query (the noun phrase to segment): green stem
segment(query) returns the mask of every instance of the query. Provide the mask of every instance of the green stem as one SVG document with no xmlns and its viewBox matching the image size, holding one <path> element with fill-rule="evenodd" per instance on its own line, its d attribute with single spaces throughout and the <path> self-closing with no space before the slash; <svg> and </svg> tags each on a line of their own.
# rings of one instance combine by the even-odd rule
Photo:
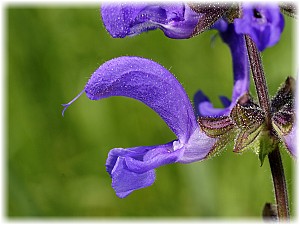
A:
<svg viewBox="0 0 300 225">
<path fill-rule="evenodd" d="M 246 44 L 248 53 L 249 60 L 253 77 L 260 106 L 265 113 L 265 121 L 267 128 L 270 132 L 272 136 L 273 130 L 271 120 L 271 108 L 270 103 L 267 86 L 260 53 L 257 48 L 256 45 L 248 35 L 245 35 Z M 268 155 L 275 193 L 275 197 L 277 206 L 277 215 L 279 220 L 285 220 L 289 218 L 289 212 L 287 191 L 285 177 L 280 152 L 277 144 L 274 150 L 270 153 Z"/>
</svg>

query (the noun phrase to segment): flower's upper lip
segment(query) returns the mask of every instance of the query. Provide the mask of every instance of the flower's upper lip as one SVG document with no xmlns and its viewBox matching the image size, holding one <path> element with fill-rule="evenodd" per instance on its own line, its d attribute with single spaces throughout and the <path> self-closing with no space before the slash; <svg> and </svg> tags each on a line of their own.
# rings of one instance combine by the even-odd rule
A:
<svg viewBox="0 0 300 225">
<path fill-rule="evenodd" d="M 178 39 L 185 38 L 189 38 L 200 17 L 201 16 L 193 11 L 186 5 L 182 3 L 164 4 L 152 4 L 146 3 L 132 4 L 134 3 L 119 4 L 103 3 L 101 9 L 102 19 L 107 30 L 114 38 L 123 38 L 127 36 L 133 36 L 141 33 L 159 28 L 164 32 L 167 37 Z"/>
<path fill-rule="evenodd" d="M 88 97 L 93 100 L 97 100 L 112 96 L 123 96 L 133 98 L 142 102 L 154 110 L 166 123 L 179 139 L 182 142 L 186 142 L 191 134 L 196 128 L 198 126 L 196 120 L 191 103 L 182 86 L 170 72 L 158 64 L 150 60 L 137 57 L 119 57 L 109 61 L 100 66 L 93 74 L 85 86 L 85 91 Z"/>
</svg>

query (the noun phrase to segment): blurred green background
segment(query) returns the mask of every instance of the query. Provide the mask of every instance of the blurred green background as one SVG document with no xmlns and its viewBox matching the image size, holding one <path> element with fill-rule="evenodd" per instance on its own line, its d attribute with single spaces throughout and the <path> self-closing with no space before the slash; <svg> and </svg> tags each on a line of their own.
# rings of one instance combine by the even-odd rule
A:
<svg viewBox="0 0 300 225">
<path fill-rule="evenodd" d="M 117 198 L 111 186 L 111 179 L 105 171 L 105 162 L 109 150 L 115 147 L 127 147 L 162 144 L 173 140 L 175 136 L 154 112 L 138 101 L 120 97 L 115 97 L 98 101 L 91 101 L 84 95 L 73 104 L 65 113 L 65 117 L 61 117 L 62 103 L 67 103 L 81 91 L 89 77 L 102 63 L 115 57 L 126 55 L 134 55 L 152 59 L 170 70 L 178 78 L 191 98 L 198 89 L 202 89 L 211 99 L 216 106 L 221 106 L 217 95 L 231 96 L 232 86 L 232 76 L 231 59 L 228 47 L 217 37 L 214 42 L 210 41 L 217 31 L 208 31 L 198 37 L 187 40 L 174 40 L 166 38 L 161 31 L 154 31 L 131 38 L 114 39 L 106 32 L 101 20 L 98 5 L 79 6 L 65 5 L 6 5 L 6 88 L 7 95 L 6 120 L 6 200 L 6 215 L 11 218 L 47 217 L 140 218 L 184 217 L 195 218 L 250 218 L 259 219 L 265 202 L 274 202 L 270 170 L 267 160 L 261 168 L 257 156 L 250 151 L 240 155 L 232 153 L 232 142 L 220 156 L 207 161 L 184 165 L 180 164 L 167 165 L 157 169 L 157 181 L 150 187 L 136 191 L 124 199 Z M 288 74 L 294 76 L 294 36 L 292 19 L 285 17 L 286 25 L 280 42 L 274 47 L 266 50 L 263 54 L 264 65 L 270 92 L 272 96 Z M 294 190 L 295 161 L 284 151 L 282 153 L 293 215 L 296 205 Z M 251 93 L 256 94 L 252 84 Z"/>
</svg>

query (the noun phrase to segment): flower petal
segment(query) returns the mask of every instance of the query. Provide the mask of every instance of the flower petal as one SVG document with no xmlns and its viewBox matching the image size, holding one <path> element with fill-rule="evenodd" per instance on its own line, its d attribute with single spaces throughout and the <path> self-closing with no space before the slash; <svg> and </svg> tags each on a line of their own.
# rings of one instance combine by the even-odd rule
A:
<svg viewBox="0 0 300 225">
<path fill-rule="evenodd" d="M 175 151 L 173 151 L 173 142 L 163 145 L 155 146 L 139 147 L 124 149 L 120 148 L 112 149 L 109 153 L 108 158 L 106 162 L 107 171 L 112 178 L 112 186 L 116 192 L 117 196 L 121 198 L 125 197 L 133 191 L 142 188 L 152 185 L 155 179 L 155 173 L 154 168 L 167 164 L 176 162 L 180 157 L 183 153 L 183 149 Z"/>
<path fill-rule="evenodd" d="M 266 48 L 275 45 L 279 40 L 284 27 L 284 18 L 280 11 L 279 5 L 269 3 L 263 4 L 243 3 L 242 7 L 243 11 L 243 17 L 235 19 L 234 22 L 237 33 L 242 34 L 248 34 L 253 40 L 256 44 L 259 50 L 262 51 Z"/>
<path fill-rule="evenodd" d="M 230 110 L 228 107 L 224 108 L 215 108 L 212 104 L 207 96 L 200 90 L 199 91 L 198 90 L 194 96 L 194 99 L 196 110 L 197 115 L 204 116 L 219 116 L 228 115 L 230 114 Z"/>
<path fill-rule="evenodd" d="M 152 185 L 155 180 L 155 173 L 154 169 L 160 166 L 177 162 L 184 163 L 189 163 L 205 159 L 208 155 L 215 143 L 215 139 L 207 136 L 197 128 L 186 145 L 182 144 L 177 141 L 171 142 L 164 145 L 152 146 L 143 146 L 125 149 L 119 148 L 112 149 L 109 153 L 106 163 L 106 168 L 112 179 L 112 186 L 118 197 L 123 198 L 125 197 L 135 190 L 143 188 Z"/>
<path fill-rule="evenodd" d="M 97 100 L 113 96 L 121 96 L 133 98 L 142 102 L 154 110 L 166 123 L 183 144 L 188 140 L 192 133 L 198 127 L 192 106 L 186 93 L 181 85 L 177 80 L 170 72 L 160 65 L 150 60 L 137 57 L 119 57 L 109 61 L 100 66 L 92 75 L 85 87 L 85 91 L 88 97 L 92 100 Z"/>
<path fill-rule="evenodd" d="M 171 4 L 166 4 L 142 3 L 143 2 L 137 4 L 131 3 L 121 3 L 117 4 L 107 3 L 103 3 L 101 9 L 102 19 L 107 30 L 113 38 L 123 38 L 127 36 L 133 36 L 141 33 L 159 28 L 164 32 L 167 37 L 178 39 L 185 38 L 189 38 L 198 21 L 200 16 L 189 8 L 186 4 L 179 3 Z"/>
<path fill-rule="evenodd" d="M 117 158 L 116 165 L 114 166 L 114 170 L 112 174 L 111 173 L 112 182 L 112 186 L 115 191 L 117 196 L 120 198 L 124 198 L 126 197 L 135 190 L 136 190 L 147 187 L 153 184 L 155 180 L 155 171 L 153 170 L 140 174 L 135 173 L 126 169 L 125 159 L 123 158 Z"/>
<path fill-rule="evenodd" d="M 215 147 L 217 140 L 216 138 L 212 138 L 208 136 L 203 132 L 199 129 L 197 128 L 190 137 L 188 142 L 182 146 L 184 149 L 183 155 L 181 157 L 178 162 L 183 163 L 191 163 L 197 161 L 199 161 L 205 159 L 209 156 L 209 154 Z M 174 141 L 173 146 L 176 146 L 175 143 Z"/>
<path fill-rule="evenodd" d="M 243 35 L 239 34 L 235 32 L 233 24 L 229 24 L 226 31 L 220 33 L 223 40 L 229 47 L 231 52 L 233 65 L 234 81 L 234 85 L 232 95 L 232 100 L 229 105 L 229 100 L 226 101 L 223 96 L 220 97 L 222 102 L 225 106 L 225 108 L 214 108 L 206 95 L 201 91 L 197 92 L 194 97 L 194 101 L 200 116 L 214 116 L 229 115 L 230 111 L 235 105 L 237 100 L 248 91 L 250 83 L 250 79 L 249 75 L 250 71 L 247 55 L 247 52 Z"/>
<path fill-rule="evenodd" d="M 292 156 L 296 157 L 297 155 L 297 149 L 296 138 L 297 134 L 296 131 L 297 133 L 296 129 L 297 130 L 295 125 L 294 125 L 290 133 L 285 136 L 281 136 L 282 139 L 288 150 L 292 155 Z"/>
</svg>

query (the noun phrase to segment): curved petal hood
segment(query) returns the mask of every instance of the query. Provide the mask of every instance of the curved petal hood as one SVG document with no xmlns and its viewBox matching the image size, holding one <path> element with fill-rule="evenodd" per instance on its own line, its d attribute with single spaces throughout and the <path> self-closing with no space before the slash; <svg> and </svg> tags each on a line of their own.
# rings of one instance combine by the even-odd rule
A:
<svg viewBox="0 0 300 225">
<path fill-rule="evenodd" d="M 127 36 L 133 36 L 150 30 L 161 29 L 167 37 L 176 39 L 189 38 L 193 31 L 200 17 L 200 15 L 191 10 L 188 5 L 182 3 L 164 4 L 146 3 L 140 2 L 142 3 L 103 3 L 101 7 L 101 13 L 103 22 L 110 35 L 115 38 L 123 38 Z"/>
<path fill-rule="evenodd" d="M 122 96 L 132 98 L 140 101 L 148 106 L 156 112 L 176 135 L 179 139 L 166 144 L 153 146 L 143 146 L 125 149 L 121 148 L 112 149 L 109 153 L 106 165 L 107 171 L 112 178 L 112 185 L 119 197 L 124 198 L 133 191 L 151 185 L 155 179 L 155 174 L 154 169 L 162 165 L 176 162 L 187 163 L 205 159 L 214 146 L 216 139 L 209 137 L 201 131 L 196 120 L 192 106 L 186 93 L 181 85 L 171 73 L 159 64 L 147 59 L 136 57 L 120 57 L 111 60 L 103 64 L 94 72 L 84 88 L 87 97 L 92 100 L 98 100 L 113 96 Z M 78 96 L 74 100 L 63 106 L 68 107 Z"/>
</svg>

